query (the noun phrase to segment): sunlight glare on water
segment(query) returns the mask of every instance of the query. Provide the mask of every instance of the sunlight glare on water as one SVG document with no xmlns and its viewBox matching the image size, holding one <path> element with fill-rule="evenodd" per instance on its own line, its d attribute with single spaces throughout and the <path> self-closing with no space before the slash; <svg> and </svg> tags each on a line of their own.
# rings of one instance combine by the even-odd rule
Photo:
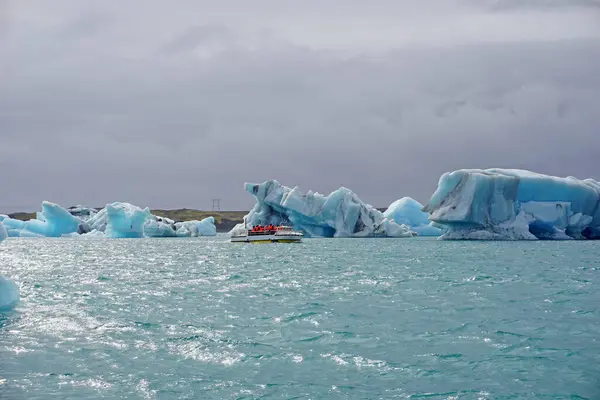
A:
<svg viewBox="0 0 600 400">
<path fill-rule="evenodd" d="M 308 239 L 300 244 L 230 244 L 224 235 L 215 238 L 115 240 L 93 239 L 9 239 L 0 246 L 0 272 L 19 284 L 22 299 L 16 310 L 0 314 L 0 399 L 96 398 L 201 399 L 267 398 L 358 399 L 429 398 L 433 399 L 600 398 L 600 291 L 600 242 L 444 242 L 428 239 Z"/>
</svg>

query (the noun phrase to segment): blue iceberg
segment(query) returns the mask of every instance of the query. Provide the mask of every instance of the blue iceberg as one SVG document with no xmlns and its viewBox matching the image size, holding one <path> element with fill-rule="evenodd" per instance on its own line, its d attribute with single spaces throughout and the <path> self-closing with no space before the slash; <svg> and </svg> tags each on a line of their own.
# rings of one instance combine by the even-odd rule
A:
<svg viewBox="0 0 600 400">
<path fill-rule="evenodd" d="M 59 237 L 65 234 L 77 232 L 82 233 L 88 230 L 82 220 L 70 214 L 67 210 L 56 204 L 46 201 L 42 202 L 42 211 L 38 213 L 37 218 L 26 222 L 23 229 L 31 233 L 47 237 Z"/>
<path fill-rule="evenodd" d="M 17 285 L 13 282 L 2 276 L 0 276 L 0 311 L 6 311 L 11 309 L 15 307 L 19 301 L 19 291 Z"/>
<path fill-rule="evenodd" d="M 173 237 L 177 236 L 176 230 L 177 230 L 176 226 L 174 221 L 168 218 L 156 216 L 152 215 L 150 219 L 146 221 L 143 228 L 145 237 Z"/>
<path fill-rule="evenodd" d="M 25 226 L 25 222 L 23 221 L 11 218 L 6 215 L 0 215 L 0 221 L 3 225 L 9 237 L 16 237 L 21 236 L 21 232 Z"/>
<path fill-rule="evenodd" d="M 205 218 L 200 221 L 192 221 L 196 227 L 196 236 L 216 236 L 217 232 L 216 231 L 216 227 L 214 217 L 210 216 Z"/>
<path fill-rule="evenodd" d="M 115 202 L 108 205 L 97 213 L 93 214 L 85 221 L 90 229 L 89 236 L 96 236 L 103 232 L 106 238 L 139 238 L 144 236 L 144 225 L 152 216 L 148 208 L 142 209 L 129 203 Z"/>
<path fill-rule="evenodd" d="M 403 197 L 390 205 L 384 213 L 385 217 L 399 224 L 403 224 L 408 226 L 420 236 L 441 236 L 441 229 L 431 225 L 428 213 L 422 211 L 423 205 L 417 201 L 409 197 Z"/>
<path fill-rule="evenodd" d="M 147 207 L 143 209 L 130 203 L 116 202 L 108 205 L 99 211 L 95 209 L 79 205 L 67 209 L 45 200 L 42 204 L 42 211 L 37 214 L 36 218 L 28 221 L 22 221 L 0 214 L 0 221 L 5 225 L 8 236 L 15 237 L 76 237 L 83 235 L 90 237 L 123 238 L 194 236 L 216 236 L 216 228 L 213 217 L 206 218 L 201 221 L 189 221 L 177 223 L 168 218 L 153 215 Z"/>
<path fill-rule="evenodd" d="M 1 242 L 8 237 L 8 235 L 7 231 L 4 226 L 2 222 L 2 220 L 0 220 L 0 242 Z"/>
<path fill-rule="evenodd" d="M 440 178 L 437 189 L 423 210 L 430 214 L 430 219 L 443 229 L 442 239 L 526 240 L 547 239 L 600 239 L 600 183 L 592 179 L 580 180 L 573 177 L 562 178 L 544 175 L 524 170 L 506 169 L 464 169 L 445 174 Z"/>
<path fill-rule="evenodd" d="M 80 219 L 70 214 L 67 210 L 56 204 L 46 201 L 42 202 L 42 211 L 37 213 L 36 218 L 28 221 L 22 221 L 10 218 L 4 215 L 0 215 L 0 221 L 2 221 L 7 230 L 8 236 L 13 237 L 59 237 L 67 234 L 76 233 L 86 233 L 89 229 L 86 224 Z"/>
<path fill-rule="evenodd" d="M 109 238 L 139 238 L 144 236 L 144 226 L 147 220 L 152 217 L 149 208 L 142 208 L 126 203 L 115 202 L 107 205 L 105 209 L 106 215 L 106 219 L 105 236 Z"/>
<path fill-rule="evenodd" d="M 194 220 L 190 221 L 178 222 L 175 224 L 176 228 L 176 235 L 184 237 L 209 236 L 216 236 L 216 227 L 214 217 L 210 216 L 200 221 Z"/>
<path fill-rule="evenodd" d="M 99 212 L 97 211 L 99 210 L 81 205 L 78 205 L 70 207 L 66 210 L 72 215 L 81 218 L 82 220 L 86 220 L 89 219 Z"/>
<path fill-rule="evenodd" d="M 383 213 L 371 206 L 361 201 L 355 193 L 348 189 L 343 187 L 326 196 L 310 191 L 304 195 L 296 186 L 294 189 L 281 185 L 276 179 L 259 184 L 245 183 L 245 189 L 256 198 L 256 205 L 245 218 L 247 226 L 273 224 L 277 225 L 282 224 L 291 225 L 296 229 L 302 230 L 307 236 L 330 237 L 410 237 L 418 235 L 407 226 L 399 224 L 384 217 Z M 239 224 L 231 232 L 237 231 L 244 228 L 244 224 Z"/>
<path fill-rule="evenodd" d="M 15 283 L 7 279 L 0 275 L 0 311 L 4 311 L 12 309 L 18 303 L 19 299 L 19 292 L 17 287 Z M 7 238 L 7 233 L 2 222 L 0 220 L 0 242 Z"/>
<path fill-rule="evenodd" d="M 206 218 L 201 221 L 188 221 L 175 223 L 172 219 L 153 215 L 148 208 L 143 209 L 128 203 L 113 203 L 93 215 L 85 221 L 91 230 L 89 236 L 101 236 L 102 232 L 106 238 L 132 238 L 149 237 L 153 238 L 168 237 L 216 236 L 216 228 L 213 217 Z"/>
</svg>

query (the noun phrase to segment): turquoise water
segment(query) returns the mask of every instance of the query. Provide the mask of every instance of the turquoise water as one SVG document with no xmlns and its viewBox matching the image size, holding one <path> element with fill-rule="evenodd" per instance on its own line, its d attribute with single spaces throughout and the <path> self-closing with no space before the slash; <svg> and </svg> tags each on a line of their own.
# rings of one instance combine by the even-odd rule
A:
<svg viewBox="0 0 600 400">
<path fill-rule="evenodd" d="M 600 242 L 441 242 L 429 239 L 310 239 L 301 244 L 234 245 L 221 238 L 113 240 L 52 239 L 9 239 L 0 245 L 0 271 L 20 284 L 22 300 L 16 310 L 0 315 L 0 399 L 85 399 L 106 398 L 193 399 L 291 398 L 314 399 L 498 399 L 529 398 L 562 399 L 600 399 Z"/>
</svg>

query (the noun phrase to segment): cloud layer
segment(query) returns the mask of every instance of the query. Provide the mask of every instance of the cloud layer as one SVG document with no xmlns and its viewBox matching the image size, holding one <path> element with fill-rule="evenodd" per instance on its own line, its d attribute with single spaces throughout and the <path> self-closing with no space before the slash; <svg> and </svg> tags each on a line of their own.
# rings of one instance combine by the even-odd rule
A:
<svg viewBox="0 0 600 400">
<path fill-rule="evenodd" d="M 355 190 L 364 201 L 382 207 L 405 195 L 426 201 L 443 172 L 459 168 L 518 167 L 551 174 L 599 178 L 600 124 L 600 9 L 594 1 L 561 2 L 557 1 L 434 1 L 414 1 L 236 2 L 129 2 L 125 4 L 87 1 L 11 2 L 0 9 L 0 68 L 0 156 L 2 193 L 0 211 L 35 209 L 44 198 L 67 205 L 78 203 L 101 205 L 116 199 L 154 207 L 210 208 L 210 198 L 219 197 L 225 209 L 248 209 L 253 201 L 243 190 L 243 182 L 277 178 L 284 184 L 326 192 L 343 185 Z"/>
</svg>

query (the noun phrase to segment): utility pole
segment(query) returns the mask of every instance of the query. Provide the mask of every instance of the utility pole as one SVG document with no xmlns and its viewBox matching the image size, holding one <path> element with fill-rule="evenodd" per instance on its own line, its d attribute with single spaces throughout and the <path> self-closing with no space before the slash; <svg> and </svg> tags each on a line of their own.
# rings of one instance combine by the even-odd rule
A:
<svg viewBox="0 0 600 400">
<path fill-rule="evenodd" d="M 222 199 L 212 199 L 212 211 L 220 211 L 220 200 Z"/>
</svg>

